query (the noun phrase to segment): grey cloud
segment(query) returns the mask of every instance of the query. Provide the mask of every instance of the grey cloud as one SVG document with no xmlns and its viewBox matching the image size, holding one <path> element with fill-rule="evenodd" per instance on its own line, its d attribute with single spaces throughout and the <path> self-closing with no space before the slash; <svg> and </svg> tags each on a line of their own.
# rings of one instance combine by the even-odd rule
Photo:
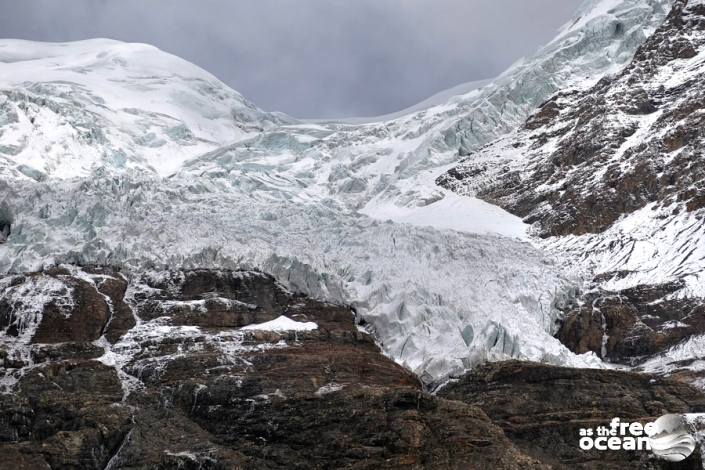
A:
<svg viewBox="0 0 705 470">
<path fill-rule="evenodd" d="M 67 41 L 98 37 L 107 37 L 124 41 L 149 43 L 201 66 L 266 110 L 279 110 L 297 117 L 338 117 L 379 115 L 405 108 L 439 91 L 464 82 L 496 76 L 520 57 L 530 55 L 554 36 L 558 27 L 567 22 L 581 0 L 210 0 L 206 1 L 108 0 L 0 0 L 0 36 L 43 41 Z"/>
</svg>

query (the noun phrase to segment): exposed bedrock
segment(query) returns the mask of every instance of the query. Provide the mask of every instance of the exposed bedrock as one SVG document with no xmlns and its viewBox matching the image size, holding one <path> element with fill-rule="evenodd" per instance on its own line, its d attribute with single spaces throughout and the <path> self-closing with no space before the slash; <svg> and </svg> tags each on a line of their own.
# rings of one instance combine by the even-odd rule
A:
<svg viewBox="0 0 705 470">
<path fill-rule="evenodd" d="M 258 272 L 210 271 L 149 272 L 127 278 L 110 268 L 63 266 L 45 272 L 2 277 L 4 306 L 15 313 L 18 335 L 1 334 L 6 361 L 0 369 L 0 382 L 6 392 L 0 396 L 0 469 L 73 468 L 142 469 L 287 469 L 291 468 L 518 469 L 611 468 L 597 465 L 602 455 L 581 454 L 573 429 L 580 424 L 606 422 L 614 416 L 637 420 L 655 419 L 663 413 L 705 410 L 705 396 L 687 385 L 659 377 L 612 371 L 575 370 L 530 363 L 512 362 L 482 366 L 434 395 L 424 392 L 417 377 L 382 354 L 371 336 L 358 328 L 351 310 L 286 291 L 269 276 Z M 79 322 L 100 325 L 58 342 L 40 342 L 44 321 L 56 323 L 56 311 L 64 325 Z M 692 468 L 665 466 L 645 453 L 615 454 L 612 468 Z M 115 306 L 124 303 L 132 323 L 117 315 Z"/>
<path fill-rule="evenodd" d="M 702 77 L 705 72 L 702 53 L 705 48 L 705 9 L 699 0 L 677 0 L 665 22 L 638 49 L 631 63 L 619 73 L 602 78 L 594 87 L 584 91 L 571 90 L 557 93 L 528 118 L 524 126 L 497 143 L 493 143 L 468 156 L 465 160 L 438 179 L 439 184 L 462 194 L 473 194 L 524 218 L 525 222 L 535 224 L 538 235 L 544 237 L 601 233 L 626 214 L 631 214 L 649 205 L 668 208 L 676 213 L 697 212 L 702 217 L 705 200 L 703 185 L 705 170 L 702 159 L 705 92 Z"/>
<path fill-rule="evenodd" d="M 579 446 L 581 428 L 609 427 L 613 418 L 618 417 L 623 422 L 648 423 L 667 413 L 705 412 L 705 396 L 700 391 L 680 382 L 646 374 L 608 370 L 577 369 L 514 361 L 482 365 L 464 376 L 458 382 L 449 384 L 438 393 L 439 397 L 460 401 L 482 409 L 519 449 L 555 469 L 620 469 L 702 469 L 702 463 L 698 450 L 683 462 L 670 463 L 655 459 L 649 452 L 624 450 L 615 451 L 581 450 Z"/>
<path fill-rule="evenodd" d="M 591 351 L 612 362 L 637 365 L 655 354 L 663 352 L 687 338 L 705 333 L 705 306 L 700 299 L 677 298 L 669 300 L 669 294 L 673 294 L 683 288 L 682 283 L 675 282 L 654 286 L 642 285 L 616 292 L 602 291 L 592 291 L 568 303 L 566 314 L 556 336 L 573 351 L 581 353 Z"/>
<path fill-rule="evenodd" d="M 518 450 L 479 408 L 425 394 L 417 377 L 380 353 L 373 337 L 357 328 L 354 315 L 348 308 L 319 302 L 286 291 L 269 276 L 255 272 L 200 271 L 149 273 L 127 279 L 111 269 L 63 267 L 46 272 L 4 277 L 4 302 L 15 315 L 21 335 L 3 335 L 3 345 L 17 361 L 0 368 L 6 393 L 0 396 L 0 469 L 69 468 L 155 469 L 312 468 L 511 469 L 548 468 Z M 115 326 L 112 339 L 95 337 L 93 330 L 52 344 L 36 340 L 57 309 L 63 322 L 99 323 L 107 331 L 114 320 L 112 304 L 126 301 L 134 324 L 124 332 Z M 254 328 L 285 316 L 289 321 L 284 328 Z"/>
</svg>

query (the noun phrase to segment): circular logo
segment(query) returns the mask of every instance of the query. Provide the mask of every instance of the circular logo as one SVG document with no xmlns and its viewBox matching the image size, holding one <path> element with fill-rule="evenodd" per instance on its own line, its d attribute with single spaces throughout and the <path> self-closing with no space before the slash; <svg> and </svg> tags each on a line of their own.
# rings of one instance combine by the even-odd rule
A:
<svg viewBox="0 0 705 470">
<path fill-rule="evenodd" d="M 653 423 L 653 427 L 649 435 L 650 443 L 653 453 L 662 459 L 673 462 L 678 462 L 687 458 L 694 450 L 696 446 L 696 441 L 687 430 L 680 415 L 672 414 L 668 414 L 659 418 Z"/>
</svg>

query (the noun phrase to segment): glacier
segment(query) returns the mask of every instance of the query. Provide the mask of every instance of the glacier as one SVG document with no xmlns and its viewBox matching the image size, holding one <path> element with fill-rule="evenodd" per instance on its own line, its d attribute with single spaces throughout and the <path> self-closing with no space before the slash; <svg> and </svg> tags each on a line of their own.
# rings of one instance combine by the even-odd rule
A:
<svg viewBox="0 0 705 470">
<path fill-rule="evenodd" d="M 437 384 L 482 362 L 513 357 L 583 367 L 602 367 L 596 356 L 572 354 L 552 336 L 561 303 L 575 295 L 579 277 L 566 275 L 561 265 L 536 246 L 520 219 L 474 198 L 459 196 L 435 185 L 435 179 L 466 154 L 515 129 L 538 106 L 558 90 L 587 88 L 605 75 L 620 70 L 669 12 L 670 0 L 588 0 L 551 43 L 516 64 L 491 83 L 395 119 L 357 124 L 342 122 L 302 122 L 282 114 L 264 112 L 199 67 L 152 47 L 101 39 L 52 45 L 15 40 L 0 40 L 0 222 L 10 233 L 0 247 L 0 272 L 38 271 L 59 263 L 106 264 L 121 267 L 126 274 L 152 270 L 207 268 L 260 270 L 271 274 L 286 287 L 326 301 L 351 305 L 361 325 L 375 333 L 384 352 L 420 376 L 427 385 Z"/>
</svg>

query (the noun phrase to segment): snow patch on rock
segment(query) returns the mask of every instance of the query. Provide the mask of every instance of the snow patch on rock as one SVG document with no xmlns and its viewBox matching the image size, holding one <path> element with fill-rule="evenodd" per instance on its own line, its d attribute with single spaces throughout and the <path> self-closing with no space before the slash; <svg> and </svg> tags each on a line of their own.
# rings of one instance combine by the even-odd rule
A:
<svg viewBox="0 0 705 470">
<path fill-rule="evenodd" d="M 270 321 L 258 324 L 252 324 L 241 328 L 241 330 L 266 331 L 280 332 L 291 331 L 311 331 L 317 329 L 318 325 L 314 322 L 299 322 L 282 315 L 282 316 Z"/>
</svg>

